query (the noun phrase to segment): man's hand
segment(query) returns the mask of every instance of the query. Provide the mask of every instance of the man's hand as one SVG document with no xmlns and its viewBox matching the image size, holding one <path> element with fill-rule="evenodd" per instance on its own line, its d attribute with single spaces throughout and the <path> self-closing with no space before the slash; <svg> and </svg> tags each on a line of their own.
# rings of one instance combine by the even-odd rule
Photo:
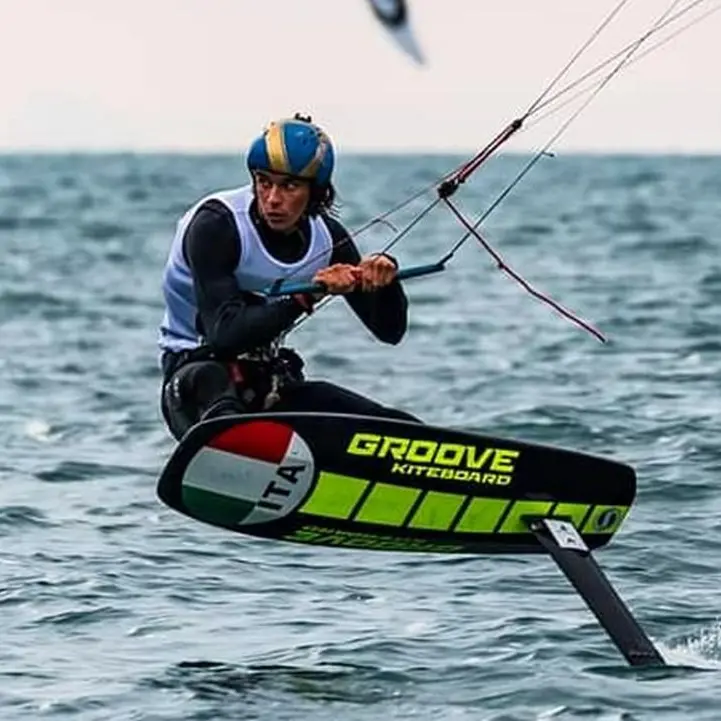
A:
<svg viewBox="0 0 721 721">
<path fill-rule="evenodd" d="M 320 270 L 314 275 L 313 282 L 322 284 L 325 288 L 325 292 L 329 294 L 345 294 L 354 291 L 360 281 L 362 273 L 360 266 L 338 263 Z"/>
<path fill-rule="evenodd" d="M 396 276 L 397 270 L 396 264 L 387 256 L 378 254 L 369 256 L 362 259 L 358 267 L 360 271 L 359 284 L 363 291 L 372 291 L 388 285 L 393 282 Z"/>
</svg>

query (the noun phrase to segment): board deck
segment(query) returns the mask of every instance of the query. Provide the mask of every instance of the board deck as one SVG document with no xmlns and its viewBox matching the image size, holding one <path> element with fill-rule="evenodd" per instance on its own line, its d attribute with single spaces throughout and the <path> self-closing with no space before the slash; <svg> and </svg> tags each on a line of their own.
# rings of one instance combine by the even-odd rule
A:
<svg viewBox="0 0 721 721">
<path fill-rule="evenodd" d="M 240 533 L 300 543 L 373 550 L 484 554 L 545 552 L 527 524 L 532 517 L 571 520 L 590 550 L 605 545 L 620 527 L 634 500 L 637 480 L 633 468 L 618 461 L 576 451 L 451 429 L 380 418 L 334 414 L 294 413 L 267 413 L 217 418 L 198 424 L 183 438 L 166 465 L 158 483 L 158 495 L 165 504 L 194 519 Z"/>
</svg>

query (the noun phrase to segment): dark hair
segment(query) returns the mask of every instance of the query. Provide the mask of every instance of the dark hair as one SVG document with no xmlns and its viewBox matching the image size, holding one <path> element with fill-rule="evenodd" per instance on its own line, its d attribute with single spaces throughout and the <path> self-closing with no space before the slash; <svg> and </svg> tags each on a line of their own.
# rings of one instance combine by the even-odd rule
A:
<svg viewBox="0 0 721 721">
<path fill-rule="evenodd" d="M 311 217 L 315 217 L 320 214 L 326 214 L 330 216 L 334 216 L 338 215 L 338 211 L 336 201 L 336 191 L 333 185 L 330 183 L 324 186 L 318 186 L 311 182 L 310 189 L 310 196 L 307 209 L 307 214 Z"/>
</svg>

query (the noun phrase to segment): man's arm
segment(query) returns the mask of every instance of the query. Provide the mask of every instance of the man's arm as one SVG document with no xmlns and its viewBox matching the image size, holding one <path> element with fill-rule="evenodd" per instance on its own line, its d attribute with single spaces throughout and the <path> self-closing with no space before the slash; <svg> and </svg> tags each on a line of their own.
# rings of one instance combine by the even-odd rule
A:
<svg viewBox="0 0 721 721">
<path fill-rule="evenodd" d="M 229 210 L 219 201 L 210 200 L 198 210 L 188 226 L 183 241 L 183 252 L 193 275 L 199 314 L 199 329 L 209 346 L 220 355 L 232 355 L 267 345 L 292 324 L 304 311 L 303 305 L 292 297 L 268 304 L 254 294 L 241 292 L 234 275 L 239 258 L 239 247 L 237 228 Z"/>
<path fill-rule="evenodd" d="M 391 284 L 370 292 L 354 291 L 344 296 L 350 307 L 377 339 L 388 344 L 398 344 L 407 331 L 408 302 L 400 281 L 394 280 Z M 361 262 L 361 254 L 346 230 L 339 222 L 331 218 L 324 218 L 333 238 L 334 245 L 330 264 L 341 263 L 357 265 Z"/>
</svg>

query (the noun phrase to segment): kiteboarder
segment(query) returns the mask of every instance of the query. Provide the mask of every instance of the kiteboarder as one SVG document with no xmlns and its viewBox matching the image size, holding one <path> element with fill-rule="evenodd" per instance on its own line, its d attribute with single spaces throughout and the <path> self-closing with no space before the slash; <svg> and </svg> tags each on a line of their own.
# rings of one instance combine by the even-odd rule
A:
<svg viewBox="0 0 721 721">
<path fill-rule="evenodd" d="M 393 417 L 416 421 L 409 413 L 387 407 L 333 383 L 305 379 L 302 358 L 290 348 L 281 347 L 282 338 L 300 316 L 311 313 L 323 294 L 343 295 L 351 309 L 378 341 L 397 345 L 406 333 L 408 301 L 396 275 L 397 261 L 386 253 L 362 257 L 350 234 L 334 216 L 335 191 L 332 180 L 336 154 L 330 137 L 308 117 L 299 116 L 272 122 L 250 145 L 247 156 L 250 184 L 209 194 L 197 202 L 179 219 L 162 278 L 165 310 L 159 331 L 162 371 L 161 411 L 172 435 L 179 440 L 191 426 L 208 417 L 268 410 L 330 412 Z M 271 298 L 261 292 L 279 279 L 320 283 L 324 292 Z"/>
</svg>

